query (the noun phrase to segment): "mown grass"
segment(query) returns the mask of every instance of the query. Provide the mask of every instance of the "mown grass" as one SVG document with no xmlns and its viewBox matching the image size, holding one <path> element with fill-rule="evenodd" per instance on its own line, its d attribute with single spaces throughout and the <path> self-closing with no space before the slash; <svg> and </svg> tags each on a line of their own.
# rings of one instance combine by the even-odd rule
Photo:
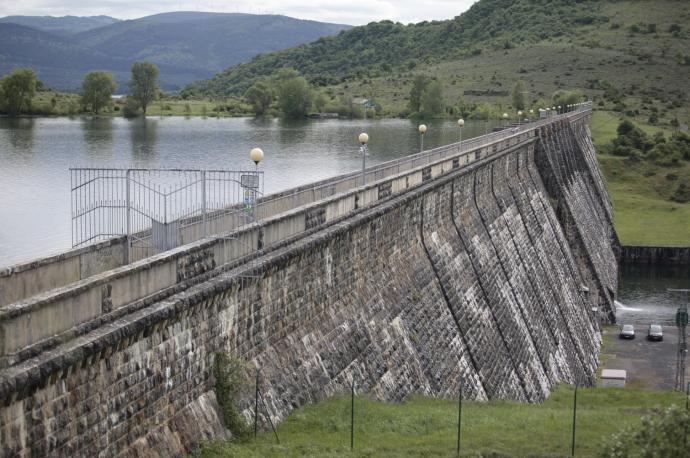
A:
<svg viewBox="0 0 690 458">
<path fill-rule="evenodd" d="M 279 445 L 271 431 L 261 433 L 256 440 L 245 444 L 219 441 L 204 444 L 193 456 L 208 458 L 231 457 L 266 457 L 331 456 L 382 457 L 455 456 L 457 432 L 457 401 L 453 400 L 414 396 L 401 403 L 380 402 L 357 396 L 355 403 L 355 450 L 350 452 L 350 397 L 336 396 L 315 405 L 308 405 L 293 412 L 278 428 Z M 495 453 L 510 456 L 570 456 L 573 407 L 573 387 L 559 385 L 543 404 L 535 405 L 510 401 L 464 402 L 462 425 L 462 456 L 488 455 Z M 684 397 L 677 392 L 606 388 L 578 389 L 576 455 L 581 456 L 596 456 L 606 438 L 623 427 L 640 423 L 641 416 L 659 407 L 684 403 Z"/>
<path fill-rule="evenodd" d="M 630 245 L 675 246 L 690 246 L 690 203 L 680 203 L 669 200 L 677 185 L 684 180 L 690 181 L 690 163 L 683 161 L 679 167 L 660 167 L 646 161 L 640 162 L 631 162 L 622 157 L 611 156 L 605 153 L 609 148 L 610 141 L 617 136 L 616 129 L 621 119 L 612 113 L 598 111 L 593 114 L 592 133 L 596 149 L 600 152 L 598 157 L 614 207 L 614 224 L 621 243 Z M 651 135 L 660 130 L 657 126 L 639 125 Z"/>
</svg>

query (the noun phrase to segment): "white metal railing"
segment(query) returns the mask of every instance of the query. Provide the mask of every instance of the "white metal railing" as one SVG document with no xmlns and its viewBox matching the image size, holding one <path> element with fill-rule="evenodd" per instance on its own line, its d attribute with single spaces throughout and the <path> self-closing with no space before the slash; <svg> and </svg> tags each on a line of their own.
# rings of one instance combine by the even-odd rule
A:
<svg viewBox="0 0 690 458">
<path fill-rule="evenodd" d="M 592 107 L 592 102 L 585 102 L 572 111 L 516 126 L 512 126 L 502 130 L 407 156 L 375 165 L 366 169 L 364 179 L 361 171 L 355 171 L 317 182 L 310 186 L 303 186 L 279 193 L 269 195 L 260 200 L 259 206 L 264 208 L 263 217 L 269 216 L 274 213 L 270 209 L 285 211 L 295 207 L 320 200 L 336 193 L 345 191 L 386 177 L 449 157 L 473 151 L 513 137 L 542 126 L 564 119 L 572 118 L 590 112 Z"/>
</svg>

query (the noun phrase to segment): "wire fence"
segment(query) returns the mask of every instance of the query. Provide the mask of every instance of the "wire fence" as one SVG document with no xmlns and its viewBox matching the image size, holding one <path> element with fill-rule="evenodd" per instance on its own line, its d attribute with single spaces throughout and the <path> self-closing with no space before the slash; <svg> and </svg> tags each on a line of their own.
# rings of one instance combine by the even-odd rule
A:
<svg viewBox="0 0 690 458">
<path fill-rule="evenodd" d="M 428 422 L 435 441 L 435 455 L 450 456 L 477 456 L 478 442 L 491 451 L 490 456 L 590 456 L 599 445 L 594 439 L 601 441 L 620 431 L 624 425 L 617 422 L 621 414 L 637 419 L 646 414 L 656 415 L 663 409 L 673 406 L 686 412 L 684 430 L 670 432 L 681 448 L 686 450 L 690 425 L 690 382 L 681 394 L 669 390 L 668 397 L 655 396 L 649 399 L 637 399 L 634 393 L 628 396 L 622 393 L 627 389 L 608 395 L 614 388 L 584 388 L 576 384 L 560 388 L 551 396 L 559 398 L 552 405 L 497 403 L 488 407 L 485 401 L 469 401 L 464 398 L 462 381 L 458 387 L 454 413 L 449 403 L 435 398 L 428 403 L 418 402 L 395 404 L 395 412 L 387 412 L 351 379 L 347 382 L 347 395 L 339 399 L 337 408 L 331 405 L 323 412 L 330 417 L 311 418 L 304 414 L 292 423 L 285 434 L 279 436 L 279 430 L 271 416 L 263 394 L 263 383 L 257 370 L 255 385 L 256 398 L 253 414 L 255 442 L 260 430 L 270 428 L 277 443 L 282 445 L 281 451 L 300 450 L 307 446 L 317 454 L 321 443 L 324 450 L 334 451 L 333 442 L 354 452 L 360 450 L 367 455 L 376 454 L 379 439 L 391 441 L 399 427 L 401 435 L 408 435 L 417 421 Z M 531 441 L 548 441 L 548 446 L 520 451 L 509 448 L 511 442 L 522 442 L 527 449 Z M 313 429 L 309 443 L 305 445 L 298 422 L 303 422 Z M 338 437 L 323 438 L 319 433 L 320 426 L 335 431 Z M 380 449 L 392 457 L 390 443 Z M 487 441 L 487 435 L 495 435 L 495 441 Z M 453 398 L 447 393 L 443 400 L 449 401 Z M 525 440 L 515 440 L 515 436 L 525 436 Z M 404 412 L 409 406 L 409 416 Z"/>
</svg>

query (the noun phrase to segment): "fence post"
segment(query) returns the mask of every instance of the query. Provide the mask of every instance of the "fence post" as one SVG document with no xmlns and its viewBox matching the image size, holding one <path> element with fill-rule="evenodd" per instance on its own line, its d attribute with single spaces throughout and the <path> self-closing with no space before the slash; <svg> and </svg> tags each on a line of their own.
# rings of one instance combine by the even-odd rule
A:
<svg viewBox="0 0 690 458">
<path fill-rule="evenodd" d="M 578 385 L 576 384 L 575 386 L 573 410 L 573 414 L 572 435 L 571 456 L 574 457 L 575 455 L 576 433 L 576 419 L 577 399 Z"/>
<path fill-rule="evenodd" d="M 686 415 L 690 410 L 690 382 L 687 383 L 686 396 Z M 688 430 L 688 423 L 686 420 L 685 424 L 684 445 L 686 448 L 687 446 Z"/>
<path fill-rule="evenodd" d="M 461 380 L 460 385 L 459 392 L 458 415 L 458 421 L 457 444 L 457 456 L 460 457 L 461 441 L 461 429 L 462 407 L 462 394 L 463 384 Z"/>
<path fill-rule="evenodd" d="M 355 388 L 354 375 L 352 379 L 351 390 L 351 445 L 351 450 L 355 449 L 354 448 L 354 400 Z"/>
<path fill-rule="evenodd" d="M 273 422 L 271 418 L 270 413 L 264 399 L 263 395 L 259 392 L 261 400 L 262 403 L 268 419 L 274 433 L 277 443 L 280 444 L 279 435 L 278 437 L 277 431 Z"/>
<path fill-rule="evenodd" d="M 203 235 L 205 238 L 208 234 L 207 225 L 207 216 L 206 193 L 206 173 L 205 169 L 202 173 L 202 213 Z"/>
<path fill-rule="evenodd" d="M 256 439 L 258 431 L 258 417 L 259 395 L 259 372 L 257 367 L 256 375 L 255 396 L 255 404 L 254 427 L 254 438 Z"/>
<path fill-rule="evenodd" d="M 131 240 L 130 236 L 131 232 L 130 197 L 130 174 L 131 170 L 127 168 L 126 173 L 126 236 L 126 246 L 127 264 L 131 263 Z"/>
</svg>

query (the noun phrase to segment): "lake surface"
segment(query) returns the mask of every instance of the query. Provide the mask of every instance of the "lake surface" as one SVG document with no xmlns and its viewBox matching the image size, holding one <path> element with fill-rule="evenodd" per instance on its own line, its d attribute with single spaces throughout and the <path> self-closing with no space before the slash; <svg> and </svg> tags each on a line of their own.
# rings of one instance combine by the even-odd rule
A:
<svg viewBox="0 0 690 458">
<path fill-rule="evenodd" d="M 690 266 L 681 266 L 660 264 L 655 266 L 627 264 L 620 267 L 620 279 L 618 295 L 617 320 L 619 324 L 634 324 L 639 332 L 646 332 L 647 326 L 651 323 L 675 326 L 675 316 L 677 308 L 681 305 L 682 296 L 670 294 L 667 289 L 685 289 L 690 288 Z"/>
<path fill-rule="evenodd" d="M 416 122 L 398 119 L 374 120 L 327 120 L 296 122 L 242 118 L 194 118 L 174 117 L 138 119 L 76 117 L 72 118 L 44 118 L 0 119 L 0 267 L 54 253 L 71 248 L 71 220 L 69 167 L 140 168 L 250 169 L 253 165 L 248 158 L 249 149 L 259 146 L 265 151 L 265 159 L 261 166 L 265 173 L 265 192 L 270 193 L 362 168 L 356 136 L 364 130 L 370 135 L 368 164 L 376 164 L 420 151 Z M 430 123 L 424 146 L 428 149 L 458 141 L 460 133 L 455 122 Z M 467 122 L 462 132 L 464 139 L 481 135 L 494 126 L 483 122 Z"/>
</svg>

